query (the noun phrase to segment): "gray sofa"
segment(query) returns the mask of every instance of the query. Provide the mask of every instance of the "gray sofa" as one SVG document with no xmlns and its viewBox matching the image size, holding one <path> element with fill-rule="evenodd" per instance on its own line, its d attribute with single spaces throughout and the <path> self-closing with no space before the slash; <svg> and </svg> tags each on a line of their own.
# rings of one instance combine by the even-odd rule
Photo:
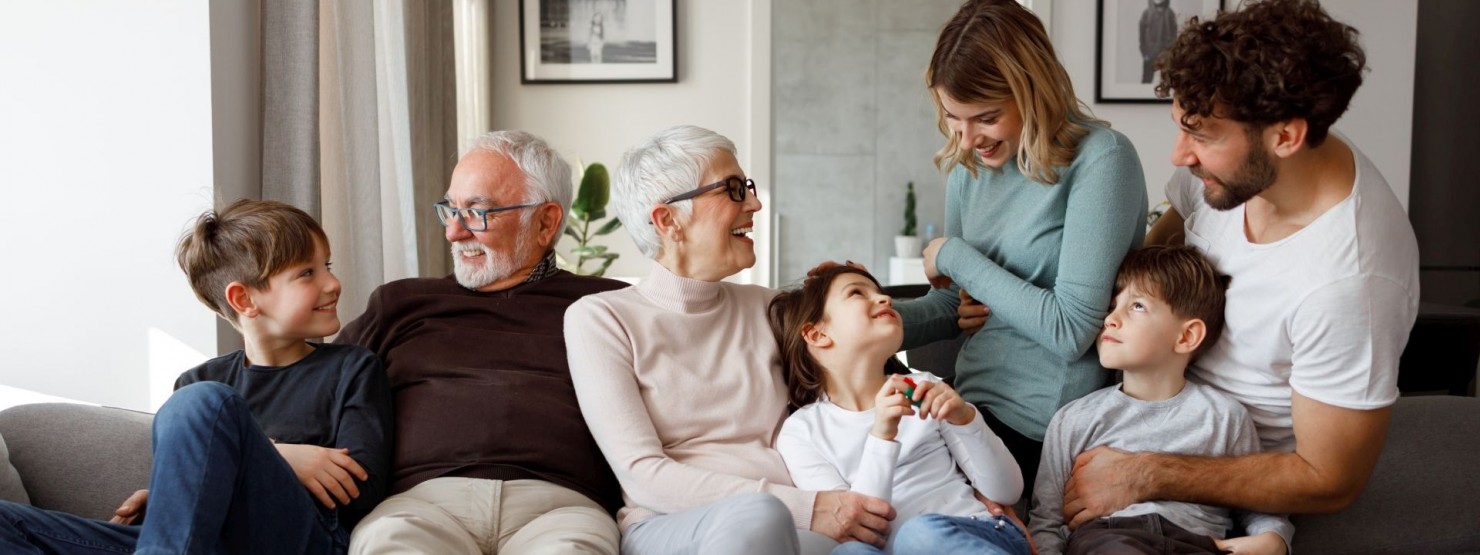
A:
<svg viewBox="0 0 1480 555">
<path fill-rule="evenodd" d="M 1373 554 L 1480 553 L 1480 399 L 1450 396 L 1404 397 L 1396 404 L 1388 439 L 1369 487 L 1355 505 L 1336 514 L 1296 516 L 1295 552 L 1305 554 Z M 33 505 L 105 519 L 127 495 L 148 485 L 150 415 L 126 410 L 65 404 L 34 404 L 0 411 L 0 435 L 9 446 L 11 460 Z"/>
</svg>

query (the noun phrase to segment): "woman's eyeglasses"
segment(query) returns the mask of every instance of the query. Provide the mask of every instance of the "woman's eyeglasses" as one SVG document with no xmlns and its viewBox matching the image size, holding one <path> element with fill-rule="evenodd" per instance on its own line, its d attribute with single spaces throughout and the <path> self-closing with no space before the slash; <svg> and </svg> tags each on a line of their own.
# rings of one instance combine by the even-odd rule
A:
<svg viewBox="0 0 1480 555">
<path fill-rule="evenodd" d="M 664 205 L 694 198 L 708 192 L 722 187 L 726 188 L 729 198 L 736 202 L 745 202 L 748 193 L 753 195 L 756 191 L 755 182 L 751 179 L 743 179 L 733 176 L 722 181 L 704 186 L 664 200 Z"/>
</svg>

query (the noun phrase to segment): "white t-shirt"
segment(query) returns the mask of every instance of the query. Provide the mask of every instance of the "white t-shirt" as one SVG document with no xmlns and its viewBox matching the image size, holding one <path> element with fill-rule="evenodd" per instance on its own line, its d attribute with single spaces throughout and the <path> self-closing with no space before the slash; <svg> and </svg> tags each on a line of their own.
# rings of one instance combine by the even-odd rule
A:
<svg viewBox="0 0 1480 555">
<path fill-rule="evenodd" d="M 1353 150 L 1357 174 L 1351 194 L 1301 230 L 1273 244 L 1252 244 L 1245 235 L 1245 205 L 1221 212 L 1205 204 L 1202 181 L 1180 167 L 1167 185 L 1166 194 L 1172 207 L 1185 218 L 1186 243 L 1202 250 L 1220 271 L 1232 277 L 1227 296 L 1224 330 L 1220 339 L 1189 368 L 1189 379 L 1213 386 L 1242 403 L 1254 418 L 1264 451 L 1294 451 L 1295 445 L 1291 416 L 1291 389 L 1321 403 L 1364 411 L 1388 406 L 1396 400 L 1399 359 L 1417 315 L 1419 300 L 1418 252 L 1414 232 L 1401 205 L 1374 164 L 1344 137 L 1333 132 L 1327 140 L 1340 140 Z"/>
<path fill-rule="evenodd" d="M 986 507 L 972 495 L 973 486 L 990 500 L 1009 505 L 1017 502 L 1023 490 L 1022 472 L 1001 440 L 988 428 L 979 412 L 968 425 L 958 426 L 931 418 L 922 421 L 918 416 L 901 417 L 895 441 L 885 441 L 870 434 L 875 418 L 875 409 L 855 413 L 824 399 L 799 409 L 784 421 L 776 445 L 796 486 L 806 490 L 850 490 L 889 501 L 896 510 L 896 525 L 922 514 L 932 513 L 962 516 L 986 513 Z"/>
</svg>

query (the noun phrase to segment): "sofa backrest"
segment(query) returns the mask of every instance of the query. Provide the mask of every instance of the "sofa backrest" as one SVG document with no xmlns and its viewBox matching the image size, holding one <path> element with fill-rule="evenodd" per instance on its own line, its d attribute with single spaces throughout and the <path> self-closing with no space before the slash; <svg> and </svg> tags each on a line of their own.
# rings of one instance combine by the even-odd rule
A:
<svg viewBox="0 0 1480 555">
<path fill-rule="evenodd" d="M 40 403 L 13 407 L 0 412 L 0 432 L 8 446 L 12 464 L 19 474 L 33 505 L 87 517 L 107 519 L 133 491 L 148 488 L 151 459 L 150 439 L 152 415 L 123 409 L 60 403 Z"/>
</svg>

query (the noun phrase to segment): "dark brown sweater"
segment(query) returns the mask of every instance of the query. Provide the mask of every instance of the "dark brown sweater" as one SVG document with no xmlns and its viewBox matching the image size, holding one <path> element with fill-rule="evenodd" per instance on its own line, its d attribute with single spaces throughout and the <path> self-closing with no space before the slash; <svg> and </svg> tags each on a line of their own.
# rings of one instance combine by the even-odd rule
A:
<svg viewBox="0 0 1480 555">
<path fill-rule="evenodd" d="M 505 480 L 537 479 L 574 489 L 614 512 L 621 504 L 619 486 L 582 418 L 569 372 L 563 332 L 564 312 L 575 300 L 592 293 L 626 287 L 624 282 L 558 272 L 543 280 L 492 293 L 469 291 L 450 277 L 405 279 L 382 285 L 372 294 L 365 313 L 345 327 L 335 342 L 364 346 L 380 357 L 388 375 L 395 406 L 395 452 L 390 493 L 400 493 L 430 478 L 459 477 Z"/>
</svg>

